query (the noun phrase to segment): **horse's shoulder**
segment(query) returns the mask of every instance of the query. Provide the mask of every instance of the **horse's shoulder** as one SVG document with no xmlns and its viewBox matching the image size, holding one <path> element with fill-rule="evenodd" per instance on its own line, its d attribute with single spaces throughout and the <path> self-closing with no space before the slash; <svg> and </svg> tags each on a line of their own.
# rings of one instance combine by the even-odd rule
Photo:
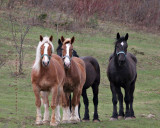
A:
<svg viewBox="0 0 160 128">
<path fill-rule="evenodd" d="M 81 59 L 77 57 L 73 57 L 72 59 L 77 63 L 84 67 L 85 65 L 84 61 Z"/>
</svg>

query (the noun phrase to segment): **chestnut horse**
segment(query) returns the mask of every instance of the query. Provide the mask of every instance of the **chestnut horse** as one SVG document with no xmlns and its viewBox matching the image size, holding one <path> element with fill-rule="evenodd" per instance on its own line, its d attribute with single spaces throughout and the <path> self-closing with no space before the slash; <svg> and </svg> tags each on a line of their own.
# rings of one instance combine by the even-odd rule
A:
<svg viewBox="0 0 160 128">
<path fill-rule="evenodd" d="M 62 102 L 66 104 L 67 105 L 63 108 L 63 112 L 67 112 L 70 111 L 69 108 L 69 97 L 72 91 L 73 93 L 73 97 L 71 103 L 72 107 L 72 111 L 70 119 L 69 120 L 69 116 L 68 116 L 65 118 L 63 118 L 64 123 L 65 122 L 69 122 L 67 121 L 74 123 L 80 122 L 80 120 L 78 112 L 78 108 L 80 101 L 80 97 L 82 93 L 82 89 L 84 84 L 86 80 L 86 76 L 85 63 L 80 59 L 76 57 L 73 57 L 72 54 L 73 47 L 72 45 L 74 42 L 74 37 L 65 39 L 64 38 L 62 35 L 61 40 L 63 44 L 62 47 L 62 58 L 64 62 L 65 77 L 66 75 L 65 82 L 63 88 L 63 89 L 65 93 L 65 97 L 64 95 L 63 100 L 66 102 Z"/>
<path fill-rule="evenodd" d="M 87 89 L 90 87 L 92 87 L 93 95 L 94 111 L 93 120 L 94 122 L 98 122 L 100 121 L 99 119 L 98 112 L 97 108 L 98 110 L 98 95 L 99 91 L 100 77 L 100 67 L 98 62 L 95 58 L 90 56 L 80 57 L 79 56 L 75 50 L 73 48 L 72 54 L 73 56 L 78 57 L 84 61 L 86 69 L 86 81 L 83 87 L 82 92 L 83 101 L 85 106 L 85 110 L 84 117 L 82 121 L 84 122 L 89 121 L 89 101 L 87 95 Z M 62 43 L 60 39 L 58 41 L 58 46 L 56 50 L 58 55 L 62 57 Z M 79 106 L 79 117 L 80 115 L 80 104 Z M 70 104 L 71 102 L 71 95 L 70 97 Z M 71 109 L 71 103 L 70 105 L 70 111 Z"/>
<path fill-rule="evenodd" d="M 62 60 L 58 55 L 52 54 L 54 50 L 54 48 L 52 44 L 52 36 L 49 38 L 40 36 L 40 41 L 37 48 L 36 55 L 36 59 L 34 64 L 32 68 L 31 78 L 33 90 L 34 92 L 36 101 L 35 102 L 37 108 L 36 123 L 37 124 L 44 124 L 48 122 L 49 122 L 49 112 L 48 107 L 49 109 L 49 105 L 48 96 L 50 91 L 52 95 L 51 107 L 52 109 L 52 114 L 51 118 L 50 125 L 55 126 L 59 123 L 60 119 L 59 106 L 58 98 L 60 91 L 59 93 L 60 88 L 63 88 L 64 81 L 65 75 L 64 69 L 64 65 Z M 43 121 L 42 122 L 41 108 L 40 110 L 41 104 L 41 103 L 40 97 L 41 95 L 45 110 L 44 113 Z M 58 110 L 55 117 L 55 110 L 56 106 Z"/>
</svg>

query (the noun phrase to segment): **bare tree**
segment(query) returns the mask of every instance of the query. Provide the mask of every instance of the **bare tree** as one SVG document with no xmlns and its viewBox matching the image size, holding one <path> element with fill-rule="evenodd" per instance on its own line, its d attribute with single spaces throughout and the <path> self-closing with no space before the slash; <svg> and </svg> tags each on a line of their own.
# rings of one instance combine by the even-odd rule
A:
<svg viewBox="0 0 160 128">
<path fill-rule="evenodd" d="M 24 53 L 24 41 L 30 29 L 30 24 L 25 22 L 28 20 L 25 21 L 24 19 L 26 18 L 21 18 L 21 20 L 19 24 L 17 24 L 17 21 L 15 17 L 11 14 L 9 15 L 9 19 L 11 23 L 11 27 L 12 37 L 14 45 L 15 48 L 18 54 L 18 64 L 19 62 L 18 74 L 23 74 L 23 69 Z M 30 15 L 30 11 L 28 17 L 29 20 Z"/>
</svg>

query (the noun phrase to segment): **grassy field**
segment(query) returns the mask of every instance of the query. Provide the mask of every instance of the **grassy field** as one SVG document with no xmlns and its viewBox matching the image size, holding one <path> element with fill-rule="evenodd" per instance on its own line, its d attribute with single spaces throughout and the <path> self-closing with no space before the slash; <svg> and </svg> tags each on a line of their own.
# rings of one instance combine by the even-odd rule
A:
<svg viewBox="0 0 160 128">
<path fill-rule="evenodd" d="M 80 56 L 91 56 L 95 57 L 98 61 L 100 65 L 101 71 L 101 82 L 99 88 L 99 104 L 98 109 L 99 115 L 101 122 L 97 123 L 92 122 L 93 117 L 93 113 L 92 90 L 88 88 L 87 92 L 89 99 L 89 109 L 90 117 L 91 121 L 87 123 L 71 124 L 62 124 L 57 127 L 72 128 L 80 127 L 89 128 L 89 127 L 96 128 L 113 128 L 117 127 L 122 128 L 160 128 L 160 65 L 160 35 L 158 34 L 146 33 L 142 31 L 136 31 L 126 27 L 125 25 L 114 23 L 107 22 L 101 24 L 104 29 L 109 32 L 99 32 L 93 33 L 89 30 L 85 30 L 82 34 L 70 32 L 66 33 L 62 31 L 59 34 L 59 38 L 62 34 L 65 37 L 70 37 L 75 36 L 74 48 Z M 53 35 L 54 39 L 53 43 L 56 50 L 57 47 L 57 41 L 56 30 L 48 28 L 40 27 L 33 27 L 30 31 L 26 38 L 24 47 L 25 52 L 24 65 L 24 75 L 16 77 L 14 74 L 17 68 L 16 63 L 17 55 L 13 46 L 12 38 L 11 33 L 11 27 L 9 22 L 3 18 L 0 18 L 0 55 L 4 57 L 6 61 L 4 66 L 0 68 L 0 128 L 28 128 L 35 127 L 46 128 L 50 126 L 36 126 L 34 125 L 36 113 L 35 100 L 34 95 L 32 89 L 30 77 L 31 69 L 33 62 L 35 58 L 36 49 L 39 39 L 39 35 Z M 137 68 L 138 74 L 134 96 L 135 96 L 134 103 L 134 107 L 136 119 L 132 120 L 120 120 L 112 122 L 109 119 L 112 113 L 111 92 L 109 86 L 109 82 L 106 75 L 106 70 L 108 63 L 108 59 L 114 48 L 113 42 L 115 41 L 116 33 L 119 32 L 122 36 L 129 32 L 129 37 L 128 44 L 129 46 L 128 51 L 135 54 L 138 60 Z M 81 99 L 81 115 L 83 118 L 84 110 L 84 106 Z M 150 118 L 147 117 L 150 113 L 154 116 Z"/>
</svg>

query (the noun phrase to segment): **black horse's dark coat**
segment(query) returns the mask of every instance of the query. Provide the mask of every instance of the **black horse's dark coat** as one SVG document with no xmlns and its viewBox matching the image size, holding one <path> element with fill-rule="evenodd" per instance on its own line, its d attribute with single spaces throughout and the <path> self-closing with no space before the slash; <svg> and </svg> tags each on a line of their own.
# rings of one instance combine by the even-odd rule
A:
<svg viewBox="0 0 160 128">
<path fill-rule="evenodd" d="M 85 106 L 85 112 L 83 120 L 89 120 L 89 110 L 88 108 L 89 104 L 87 95 L 86 90 L 87 89 L 90 87 L 92 87 L 93 93 L 94 112 L 94 115 L 93 120 L 98 120 L 99 122 L 98 111 L 97 112 L 98 104 L 98 96 L 100 80 L 100 68 L 97 60 L 94 58 L 90 56 L 86 56 L 84 57 L 80 57 L 84 62 L 86 67 L 86 81 L 83 87 L 82 93 L 83 99 Z M 57 48 L 57 54 L 62 57 L 62 51 L 61 46 L 62 48 L 62 43 L 60 39 L 58 41 L 59 46 Z M 72 55 L 76 57 L 79 57 L 77 53 L 75 50 L 73 50 Z"/>
<path fill-rule="evenodd" d="M 128 38 L 128 34 L 127 33 L 125 37 L 120 37 L 119 33 L 117 33 L 117 40 L 115 43 L 115 48 L 114 53 L 110 56 L 109 60 L 109 64 L 107 70 L 107 75 L 110 82 L 110 86 L 112 93 L 113 111 L 112 118 L 118 118 L 118 116 L 124 116 L 123 103 L 123 95 L 121 91 L 121 87 L 123 87 L 125 91 L 125 98 L 124 98 L 126 105 L 126 111 L 125 116 L 126 118 L 131 117 L 133 118 L 134 117 L 133 104 L 133 95 L 135 87 L 135 84 L 137 76 L 136 65 L 137 61 L 136 57 L 132 54 L 127 52 L 127 48 L 128 46 L 127 42 Z M 119 115 L 117 112 L 117 97 L 118 95 L 119 105 Z M 123 44 L 120 43 L 124 42 L 123 43 Z"/>
</svg>

